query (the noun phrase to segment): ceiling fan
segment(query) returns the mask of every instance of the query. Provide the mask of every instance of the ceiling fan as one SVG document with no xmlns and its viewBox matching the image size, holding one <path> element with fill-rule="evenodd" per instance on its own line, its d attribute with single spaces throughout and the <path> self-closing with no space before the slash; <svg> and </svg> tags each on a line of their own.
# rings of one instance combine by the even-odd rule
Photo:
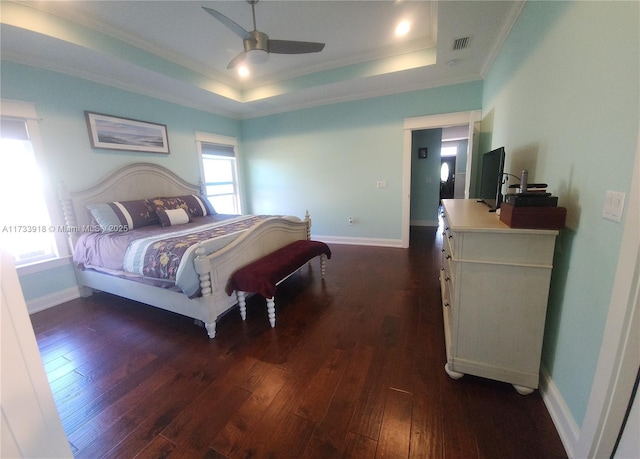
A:
<svg viewBox="0 0 640 459">
<path fill-rule="evenodd" d="M 255 15 L 255 6 L 258 0 L 245 0 L 251 5 L 253 20 L 253 30 L 249 31 L 214 9 L 201 7 L 207 12 L 218 20 L 241 38 L 243 39 L 244 50 L 229 62 L 227 69 L 231 69 L 242 62 L 248 62 L 254 64 L 266 62 L 268 58 L 269 53 L 284 54 L 300 54 L 321 52 L 325 45 L 324 43 L 282 40 L 274 40 L 269 38 L 267 34 L 257 30 Z"/>
</svg>

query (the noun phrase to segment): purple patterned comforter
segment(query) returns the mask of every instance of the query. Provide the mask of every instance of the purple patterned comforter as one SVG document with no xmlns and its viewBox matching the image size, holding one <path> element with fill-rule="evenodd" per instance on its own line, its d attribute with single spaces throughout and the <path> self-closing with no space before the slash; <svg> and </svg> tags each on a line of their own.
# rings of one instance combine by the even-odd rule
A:
<svg viewBox="0 0 640 459">
<path fill-rule="evenodd" d="M 233 241 L 245 231 L 270 216 L 236 216 L 218 215 L 195 218 L 193 223 L 166 228 L 156 225 L 119 233 L 86 233 L 80 237 L 74 251 L 74 261 L 80 268 L 88 268 L 132 278 L 161 280 L 172 283 L 189 296 L 196 296 L 199 291 L 199 282 L 193 263 L 196 248 L 200 245 L 209 254 L 219 250 Z"/>
</svg>

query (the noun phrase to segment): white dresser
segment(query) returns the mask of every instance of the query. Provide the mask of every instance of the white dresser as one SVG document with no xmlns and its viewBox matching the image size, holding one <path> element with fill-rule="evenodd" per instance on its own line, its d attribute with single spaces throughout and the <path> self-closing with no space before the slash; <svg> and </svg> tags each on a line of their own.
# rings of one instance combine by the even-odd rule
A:
<svg viewBox="0 0 640 459">
<path fill-rule="evenodd" d="M 465 199 L 443 200 L 444 216 L 442 267 L 440 276 L 447 356 L 446 371 L 454 379 L 470 374 L 510 383 L 522 394 L 528 394 L 538 387 L 540 362 L 550 281 L 557 230 L 519 229 L 509 228 L 484 203 Z"/>
</svg>

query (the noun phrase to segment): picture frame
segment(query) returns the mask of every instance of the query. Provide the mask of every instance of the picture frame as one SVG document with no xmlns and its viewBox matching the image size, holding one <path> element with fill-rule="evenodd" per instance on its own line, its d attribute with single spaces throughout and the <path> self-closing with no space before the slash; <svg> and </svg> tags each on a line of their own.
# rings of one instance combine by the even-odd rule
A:
<svg viewBox="0 0 640 459">
<path fill-rule="evenodd" d="M 85 115 L 92 149 L 102 149 L 163 154 L 169 154 L 168 134 L 166 125 L 103 114 L 85 111 Z"/>
</svg>

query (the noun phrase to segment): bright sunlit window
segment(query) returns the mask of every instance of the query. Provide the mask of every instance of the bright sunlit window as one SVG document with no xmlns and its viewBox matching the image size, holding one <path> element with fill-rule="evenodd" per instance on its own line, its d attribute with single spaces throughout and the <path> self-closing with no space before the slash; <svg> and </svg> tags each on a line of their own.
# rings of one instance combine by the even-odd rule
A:
<svg viewBox="0 0 640 459">
<path fill-rule="evenodd" d="M 0 120 L 0 192 L 3 197 L 0 215 L 0 242 L 2 249 L 13 256 L 17 265 L 53 258 L 57 257 L 55 236 L 45 198 L 45 191 L 35 149 L 38 143 L 34 141 L 37 134 L 37 120 L 31 119 L 7 118 L 7 111 L 3 109 L 3 116 Z"/>
<path fill-rule="evenodd" d="M 203 179 L 207 198 L 213 206 L 217 213 L 224 214 L 242 214 L 238 178 L 235 139 L 201 133 L 197 133 L 197 139 L 200 153 Z"/>
<path fill-rule="evenodd" d="M 445 145 L 441 146 L 441 157 L 446 157 L 455 156 L 457 155 L 458 147 L 457 145 L 450 146 L 446 146 Z"/>
</svg>

